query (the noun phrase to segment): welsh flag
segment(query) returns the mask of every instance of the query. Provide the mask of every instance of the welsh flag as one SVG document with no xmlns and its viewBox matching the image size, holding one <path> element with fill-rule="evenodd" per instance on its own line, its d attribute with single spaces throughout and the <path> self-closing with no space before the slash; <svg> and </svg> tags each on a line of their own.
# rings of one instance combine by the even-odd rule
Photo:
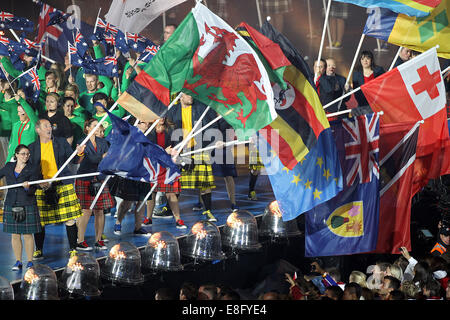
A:
<svg viewBox="0 0 450 320">
<path fill-rule="evenodd" d="M 247 139 L 260 129 L 271 123 L 276 117 L 272 87 L 269 77 L 257 54 L 245 40 L 229 25 L 198 2 L 195 7 L 186 17 L 174 33 L 137 77 L 124 94 L 118 99 L 118 103 L 137 118 L 143 121 L 152 121 L 160 116 L 167 108 L 170 103 L 170 97 L 181 91 L 192 96 L 199 101 L 208 105 L 224 118 L 235 130 L 239 140 Z"/>
</svg>

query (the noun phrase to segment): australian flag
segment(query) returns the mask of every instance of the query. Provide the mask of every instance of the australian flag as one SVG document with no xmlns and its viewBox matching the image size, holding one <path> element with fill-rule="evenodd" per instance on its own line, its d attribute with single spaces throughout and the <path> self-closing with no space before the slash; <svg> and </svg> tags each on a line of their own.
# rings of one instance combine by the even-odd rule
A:
<svg viewBox="0 0 450 320">
<path fill-rule="evenodd" d="M 46 4 L 41 3 L 41 9 L 38 24 L 38 34 L 34 42 L 41 43 L 45 40 L 45 45 L 43 48 L 43 54 L 47 57 L 64 64 L 64 59 L 67 52 L 67 42 L 69 41 L 73 44 L 74 34 L 76 31 L 73 27 L 79 24 L 79 29 L 83 34 L 88 36 L 89 38 L 93 31 L 93 26 L 86 24 L 74 16 L 68 18 L 68 20 L 58 24 L 48 25 L 51 19 L 51 13 L 60 11 Z"/>
<path fill-rule="evenodd" d="M 34 26 L 33 22 L 25 18 L 19 17 L 17 17 L 10 13 L 2 11 L 1 13 L 0 11 L 0 29 L 7 29 L 20 30 L 26 32 L 33 32 L 34 28 Z"/>
<path fill-rule="evenodd" d="M 129 53 L 130 48 L 127 42 L 127 40 L 125 34 L 120 30 L 118 30 L 115 39 L 115 47 L 124 55 L 128 55 Z"/>
<path fill-rule="evenodd" d="M 107 111 L 112 123 L 112 129 L 107 139 L 110 143 L 110 147 L 107 154 L 100 163 L 98 168 L 100 172 L 109 175 L 117 175 L 129 179 L 146 182 L 156 182 L 161 169 L 166 167 L 165 184 L 171 184 L 181 177 L 179 168 L 172 160 L 170 155 L 161 147 L 149 141 L 147 137 L 137 128 L 111 113 L 105 109 Z"/>
<path fill-rule="evenodd" d="M 139 35 L 139 34 L 134 33 L 126 32 L 127 43 L 130 48 L 139 53 L 143 53 L 145 50 L 147 46 L 155 45 L 154 44 L 154 43 L 148 39 Z"/>
<path fill-rule="evenodd" d="M 10 54 L 9 50 L 11 41 L 7 38 L 0 35 L 0 55 L 5 56 L 9 56 Z"/>
<path fill-rule="evenodd" d="M 78 28 L 74 38 L 74 44 L 77 50 L 77 53 L 81 56 L 79 57 L 84 57 L 85 54 L 89 47 L 88 43 L 87 42 L 82 34 Z"/>
<path fill-rule="evenodd" d="M 109 77 L 118 77 L 118 62 L 116 58 L 112 56 L 108 56 L 97 59 L 83 59 L 82 66 L 86 74 L 94 74 L 101 75 Z"/>
<path fill-rule="evenodd" d="M 359 116 L 355 118 L 338 120 L 330 123 L 335 139 L 343 172 L 344 182 L 344 188 L 337 196 L 326 202 L 313 208 L 305 214 L 305 227 L 306 231 L 305 244 L 305 256 L 309 257 L 342 255 L 369 252 L 376 248 L 378 233 L 379 211 L 379 166 L 378 162 L 379 146 L 379 115 L 375 113 Z"/>
<path fill-rule="evenodd" d="M 71 42 L 68 42 L 68 46 L 69 58 L 70 64 L 74 66 L 81 67 L 83 64 L 84 60 L 80 55 L 78 51 L 77 47 L 74 46 L 69 43 Z"/>
<path fill-rule="evenodd" d="M 33 67 L 29 69 L 21 75 L 19 77 L 21 81 L 21 87 L 24 89 L 27 99 L 31 99 L 35 102 L 39 99 L 40 91 L 40 82 L 36 68 L 36 66 Z"/>
<path fill-rule="evenodd" d="M 141 61 L 145 63 L 147 63 L 155 56 L 158 51 L 160 47 L 154 44 L 150 45 L 149 45 L 145 48 L 144 52 L 142 52 L 139 58 L 139 61 Z"/>
</svg>

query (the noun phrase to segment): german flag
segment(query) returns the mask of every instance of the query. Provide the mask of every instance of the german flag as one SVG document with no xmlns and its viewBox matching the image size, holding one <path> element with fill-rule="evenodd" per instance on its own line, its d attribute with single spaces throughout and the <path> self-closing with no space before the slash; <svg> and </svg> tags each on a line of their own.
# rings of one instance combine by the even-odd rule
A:
<svg viewBox="0 0 450 320">
<path fill-rule="evenodd" d="M 241 23 L 236 30 L 245 39 L 263 56 L 262 61 L 269 65 L 273 72 L 268 74 L 273 82 L 276 110 L 278 115 L 273 122 L 258 132 L 270 145 L 276 152 L 282 164 L 291 170 L 301 161 L 316 144 L 321 131 L 330 127 L 329 123 L 312 81 L 311 72 L 301 56 L 285 37 L 273 28 L 270 23 L 265 22 L 261 33 L 245 23 Z"/>
</svg>

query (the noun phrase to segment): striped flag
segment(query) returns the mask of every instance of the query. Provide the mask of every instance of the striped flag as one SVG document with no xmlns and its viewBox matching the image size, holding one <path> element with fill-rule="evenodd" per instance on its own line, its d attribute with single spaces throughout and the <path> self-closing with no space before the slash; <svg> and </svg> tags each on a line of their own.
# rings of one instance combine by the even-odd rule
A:
<svg viewBox="0 0 450 320">
<path fill-rule="evenodd" d="M 441 0 L 334 0 L 334 1 L 354 4 L 362 7 L 371 8 L 376 7 L 385 8 L 395 12 L 404 14 L 415 17 L 424 17 L 430 14 L 433 9 L 441 3 Z"/>
<path fill-rule="evenodd" d="M 261 131 L 263 137 L 272 147 L 280 153 L 278 155 L 283 165 L 290 169 L 296 166 L 299 161 L 314 147 L 322 131 L 330 127 L 317 93 L 312 84 L 311 74 L 301 55 L 297 52 L 288 39 L 278 32 L 269 22 L 265 22 L 262 29 L 262 36 L 273 43 L 278 46 L 281 51 L 277 53 L 277 57 L 284 57 L 289 64 L 284 70 L 282 76 L 288 87 L 283 90 L 278 83 L 274 84 L 273 88 L 275 100 L 275 105 L 278 117 Z M 258 46 L 265 58 L 271 54 L 262 45 Z M 249 26 L 252 38 L 257 38 L 258 32 Z M 279 144 L 277 147 L 275 143 Z"/>
</svg>

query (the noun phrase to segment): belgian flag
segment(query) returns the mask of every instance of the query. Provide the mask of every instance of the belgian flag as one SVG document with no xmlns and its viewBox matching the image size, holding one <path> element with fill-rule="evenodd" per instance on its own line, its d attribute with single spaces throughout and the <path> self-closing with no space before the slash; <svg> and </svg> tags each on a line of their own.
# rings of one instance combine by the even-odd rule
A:
<svg viewBox="0 0 450 320">
<path fill-rule="evenodd" d="M 272 73 L 268 72 L 272 82 L 276 109 L 278 117 L 263 129 L 258 132 L 270 145 L 276 152 L 282 164 L 291 170 L 301 161 L 316 144 L 319 136 L 322 131 L 330 127 L 328 120 L 313 83 L 312 74 L 303 58 L 284 35 L 278 32 L 271 24 L 266 21 L 262 28 L 261 33 L 245 23 L 241 23 L 236 29 L 239 34 L 252 45 L 256 52 L 263 56 L 262 61 L 272 69 Z"/>
</svg>

